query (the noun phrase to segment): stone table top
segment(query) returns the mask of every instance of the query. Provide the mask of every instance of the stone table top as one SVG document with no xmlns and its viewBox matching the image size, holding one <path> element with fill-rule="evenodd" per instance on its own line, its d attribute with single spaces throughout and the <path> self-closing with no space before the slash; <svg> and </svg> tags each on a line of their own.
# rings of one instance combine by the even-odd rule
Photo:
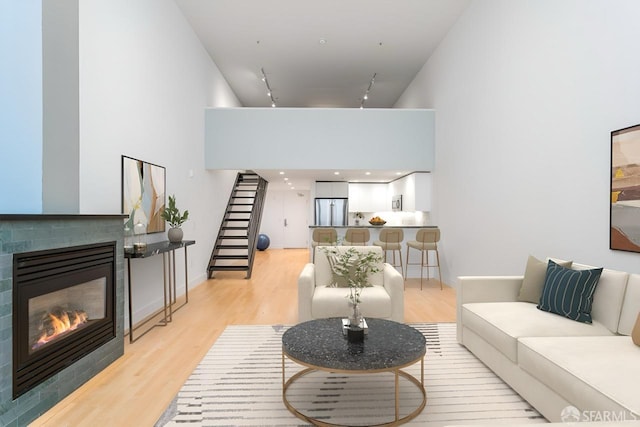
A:
<svg viewBox="0 0 640 427">
<path fill-rule="evenodd" d="M 345 371 L 385 371 L 406 366 L 414 363 L 425 355 L 426 349 L 426 340 L 422 333 L 414 328 L 404 324 L 383 319 L 367 318 L 368 332 L 363 343 L 349 343 L 342 331 L 342 318 L 330 318 L 307 321 L 292 327 L 285 332 L 282 337 L 283 351 L 288 357 L 307 365 L 328 370 Z"/>
</svg>

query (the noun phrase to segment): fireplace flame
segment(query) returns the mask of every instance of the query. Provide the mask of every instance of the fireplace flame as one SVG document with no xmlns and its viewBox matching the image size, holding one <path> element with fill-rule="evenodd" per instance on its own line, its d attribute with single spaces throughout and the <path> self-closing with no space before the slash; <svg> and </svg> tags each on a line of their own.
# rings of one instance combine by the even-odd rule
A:
<svg viewBox="0 0 640 427">
<path fill-rule="evenodd" d="M 88 317 L 86 312 L 82 310 L 75 310 L 71 311 L 61 310 L 56 310 L 56 313 L 50 312 L 45 315 L 41 324 L 42 333 L 32 347 L 34 350 L 48 343 L 69 332 L 77 329 L 88 321 Z"/>
</svg>

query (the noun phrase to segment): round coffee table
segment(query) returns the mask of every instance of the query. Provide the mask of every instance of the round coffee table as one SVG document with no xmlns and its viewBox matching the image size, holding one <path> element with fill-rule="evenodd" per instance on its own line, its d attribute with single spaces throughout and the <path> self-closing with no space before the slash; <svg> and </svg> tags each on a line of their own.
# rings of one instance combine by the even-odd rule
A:
<svg viewBox="0 0 640 427">
<path fill-rule="evenodd" d="M 377 426 L 392 426 L 402 424 L 416 417 L 426 405 L 426 393 L 424 387 L 424 358 L 426 351 L 426 340 L 421 332 L 405 324 L 381 319 L 367 318 L 368 332 L 363 343 L 355 344 L 349 343 L 342 331 L 342 319 L 338 318 L 312 320 L 293 326 L 283 334 L 282 341 L 283 400 L 286 407 L 296 416 L 315 425 L 330 426 L 338 425 L 318 420 L 302 413 L 291 404 L 287 397 L 287 389 L 299 378 L 312 372 L 321 371 L 334 373 L 363 374 L 391 372 L 395 375 L 395 420 Z M 399 414 L 399 375 L 417 386 L 422 395 L 422 401 L 414 411 L 401 418 Z M 285 357 L 305 367 L 287 380 L 285 374 Z M 401 369 L 414 364 L 421 361 L 421 379 L 417 379 Z"/>
</svg>

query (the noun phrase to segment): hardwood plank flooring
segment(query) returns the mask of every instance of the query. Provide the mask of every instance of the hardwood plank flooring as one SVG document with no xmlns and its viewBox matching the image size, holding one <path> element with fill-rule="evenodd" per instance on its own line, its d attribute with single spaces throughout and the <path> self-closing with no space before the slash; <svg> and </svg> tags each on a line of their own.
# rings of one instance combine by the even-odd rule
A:
<svg viewBox="0 0 640 427">
<path fill-rule="evenodd" d="M 125 343 L 125 355 L 32 423 L 31 426 L 75 427 L 80 426 L 153 426 L 193 370 L 228 324 L 295 324 L 297 320 L 297 277 L 309 258 L 307 249 L 271 249 L 257 253 L 252 278 L 248 280 L 239 272 L 217 273 L 215 279 L 208 280 L 190 291 L 188 304 L 175 313 L 173 322 L 168 326 L 155 328 L 133 344 Z M 407 279 L 405 294 L 405 322 L 455 322 L 455 290 L 447 286 L 441 292 L 438 280 L 425 280 L 421 292 L 419 279 Z"/>
</svg>

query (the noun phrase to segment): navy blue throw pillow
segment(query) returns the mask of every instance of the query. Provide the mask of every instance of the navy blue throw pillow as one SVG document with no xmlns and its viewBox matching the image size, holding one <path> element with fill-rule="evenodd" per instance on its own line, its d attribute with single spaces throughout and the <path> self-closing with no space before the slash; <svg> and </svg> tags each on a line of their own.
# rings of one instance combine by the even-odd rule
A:
<svg viewBox="0 0 640 427">
<path fill-rule="evenodd" d="M 587 270 L 574 270 L 563 267 L 549 259 L 542 295 L 537 308 L 541 310 L 561 315 L 570 319 L 586 323 L 592 323 L 591 311 L 594 293 L 603 268 Z"/>
</svg>

